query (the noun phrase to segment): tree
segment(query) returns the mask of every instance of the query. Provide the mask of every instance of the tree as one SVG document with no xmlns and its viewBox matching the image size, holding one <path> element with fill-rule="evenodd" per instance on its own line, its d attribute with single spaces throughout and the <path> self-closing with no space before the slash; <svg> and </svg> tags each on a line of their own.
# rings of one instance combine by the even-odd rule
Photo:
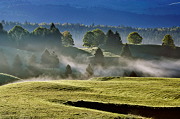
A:
<svg viewBox="0 0 180 119">
<path fill-rule="evenodd" d="M 91 31 L 89 31 L 84 35 L 83 42 L 84 42 L 83 46 L 90 47 L 95 47 L 93 46 L 97 47 L 104 44 L 105 40 L 105 35 L 103 31 L 99 29 L 95 29 Z"/>
<path fill-rule="evenodd" d="M 136 73 L 133 71 L 132 71 L 129 76 L 130 77 L 138 77 Z"/>
<path fill-rule="evenodd" d="M 9 31 L 9 35 L 12 40 L 15 41 L 17 47 L 22 47 L 23 46 L 24 48 L 25 42 L 26 40 L 29 35 L 29 32 L 25 29 L 20 26 L 15 26 Z"/>
<path fill-rule="evenodd" d="M 99 48 L 98 48 L 95 53 L 94 56 L 95 54 L 94 60 L 94 64 L 100 65 L 104 65 L 104 56 L 102 50 Z"/>
<path fill-rule="evenodd" d="M 115 35 L 114 32 L 111 30 L 109 30 L 106 35 L 106 40 L 105 47 L 109 49 L 117 49 L 118 48 L 122 45 L 122 41 L 120 35 L 117 31 L 116 31 Z"/>
<path fill-rule="evenodd" d="M 51 61 L 50 61 L 52 69 L 53 68 L 58 68 L 59 66 L 59 59 L 55 52 L 53 50 L 53 52 L 50 57 Z"/>
<path fill-rule="evenodd" d="M 141 44 L 142 43 L 142 39 L 143 39 L 137 32 L 133 32 L 129 34 L 127 38 L 128 42 L 132 44 Z"/>
<path fill-rule="evenodd" d="M 176 47 L 175 48 L 174 40 L 173 40 L 171 35 L 167 34 L 168 35 L 165 35 L 162 41 L 162 55 L 165 56 L 170 57 L 174 55 L 174 50 Z"/>
<path fill-rule="evenodd" d="M 99 47 L 99 46 L 104 44 L 105 42 L 105 35 L 103 31 L 99 29 L 94 29 L 92 32 L 94 33 L 94 37 L 93 46 Z"/>
<path fill-rule="evenodd" d="M 89 64 L 87 68 L 86 69 L 86 73 L 88 77 L 92 77 L 90 76 L 94 75 L 94 72 L 90 64 Z"/>
<path fill-rule="evenodd" d="M 16 55 L 16 57 L 15 57 L 12 67 L 13 65 L 13 69 L 12 69 L 16 76 L 20 76 L 18 75 L 22 74 L 23 68 L 23 64 L 19 56 L 20 55 Z"/>
<path fill-rule="evenodd" d="M 9 69 L 10 70 L 8 62 L 6 57 L 2 50 L 0 50 L 0 72 L 3 73 L 9 73 Z"/>
<path fill-rule="evenodd" d="M 121 56 L 129 58 L 132 57 L 131 50 L 130 52 L 129 45 L 126 43 L 122 48 L 121 52 Z"/>
<path fill-rule="evenodd" d="M 50 52 L 46 49 L 41 56 L 41 64 L 46 67 L 50 67 Z"/>
<path fill-rule="evenodd" d="M 65 75 L 68 76 L 72 74 L 72 70 L 70 65 L 68 64 L 66 67 Z"/>
<path fill-rule="evenodd" d="M 28 65 L 31 66 L 35 66 L 36 65 L 36 61 L 37 57 L 33 54 L 30 58 L 28 62 Z"/>
<path fill-rule="evenodd" d="M 7 31 L 4 30 L 3 27 L 2 23 L 0 23 L 0 45 L 5 46 L 9 46 L 11 44 L 8 39 L 8 36 Z"/>
<path fill-rule="evenodd" d="M 84 35 L 83 42 L 84 42 L 83 46 L 88 47 L 92 47 L 93 45 L 94 37 L 94 33 L 90 31 L 89 31 Z"/>
<path fill-rule="evenodd" d="M 56 28 L 54 23 L 51 23 L 50 30 L 52 30 Z"/>
<path fill-rule="evenodd" d="M 3 26 L 1 22 L 0 24 L 0 31 L 4 30 L 3 29 Z"/>
<path fill-rule="evenodd" d="M 63 45 L 68 47 L 69 46 L 73 46 L 74 45 L 74 41 L 72 37 L 72 36 L 69 31 L 67 31 L 63 32 L 62 45 L 63 43 Z"/>
<path fill-rule="evenodd" d="M 162 46 L 167 47 L 169 47 L 173 49 L 174 48 L 175 48 L 174 40 L 173 40 L 171 35 L 167 34 L 168 35 L 165 35 L 162 41 Z"/>
</svg>

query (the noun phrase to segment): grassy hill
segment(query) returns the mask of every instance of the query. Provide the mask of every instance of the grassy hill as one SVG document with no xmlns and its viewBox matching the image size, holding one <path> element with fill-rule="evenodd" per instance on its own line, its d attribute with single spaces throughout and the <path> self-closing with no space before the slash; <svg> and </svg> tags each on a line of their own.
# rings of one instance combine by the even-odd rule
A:
<svg viewBox="0 0 180 119">
<path fill-rule="evenodd" d="M 16 81 L 21 80 L 20 78 L 13 76 L 8 74 L 0 73 L 0 85 L 2 85 Z"/>
<path fill-rule="evenodd" d="M 131 115 L 125 115 L 92 109 L 72 106 L 64 104 L 70 101 L 74 102 L 82 100 L 85 101 L 104 103 L 118 104 L 139 105 L 155 107 L 178 107 L 180 104 L 180 79 L 152 78 L 131 78 L 109 77 L 100 77 L 85 81 L 79 80 L 64 80 L 44 82 L 29 82 L 10 84 L 0 87 L 0 118 L 39 118 L 43 119 L 52 118 L 68 119 L 73 118 L 77 119 L 81 118 L 92 119 L 105 119 L 136 118 L 142 118 L 142 117 Z"/>
</svg>

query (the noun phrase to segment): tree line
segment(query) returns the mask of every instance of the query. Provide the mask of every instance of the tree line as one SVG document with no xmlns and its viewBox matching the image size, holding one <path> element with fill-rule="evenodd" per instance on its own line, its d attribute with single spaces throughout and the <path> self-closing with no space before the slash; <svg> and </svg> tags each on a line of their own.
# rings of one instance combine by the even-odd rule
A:
<svg viewBox="0 0 180 119">
<path fill-rule="evenodd" d="M 69 31 L 60 32 L 58 28 L 57 29 L 53 22 L 52 24 L 51 22 L 51 26 L 48 28 L 43 27 L 39 27 L 35 28 L 32 32 L 30 32 L 22 27 L 22 26 L 17 25 L 8 31 L 4 30 L 2 23 L 0 23 L 0 40 L 1 46 L 8 46 L 17 48 L 21 49 L 30 50 L 44 50 L 45 48 L 49 48 L 53 49 L 57 48 L 57 49 L 61 47 L 62 46 L 73 46 L 74 44 L 74 40 L 73 42 L 72 36 Z"/>
<path fill-rule="evenodd" d="M 176 27 L 166 28 L 134 28 L 127 26 L 119 25 L 121 26 L 116 26 L 98 25 L 93 24 L 91 25 L 87 25 L 76 23 L 77 24 L 67 23 L 55 23 L 56 27 L 61 31 L 63 32 L 65 31 L 69 31 L 73 37 L 74 40 L 77 41 L 81 41 L 83 38 L 85 33 L 89 31 L 91 31 L 95 29 L 100 29 L 104 32 L 106 33 L 110 29 L 113 31 L 117 31 L 120 33 L 122 41 L 125 42 L 128 35 L 129 34 L 132 32 L 138 32 L 144 38 L 143 43 L 146 44 L 161 44 L 161 40 L 166 34 L 170 34 L 175 40 L 176 38 L 175 44 L 180 45 L 180 36 L 179 31 L 180 33 L 180 27 Z M 31 23 L 27 22 L 27 21 L 23 23 L 7 21 L 2 20 L 2 23 L 6 30 L 9 30 L 13 27 L 17 25 L 21 26 L 29 31 L 33 31 L 36 28 L 41 26 L 42 27 L 48 28 L 52 25 L 49 23 Z"/>
</svg>

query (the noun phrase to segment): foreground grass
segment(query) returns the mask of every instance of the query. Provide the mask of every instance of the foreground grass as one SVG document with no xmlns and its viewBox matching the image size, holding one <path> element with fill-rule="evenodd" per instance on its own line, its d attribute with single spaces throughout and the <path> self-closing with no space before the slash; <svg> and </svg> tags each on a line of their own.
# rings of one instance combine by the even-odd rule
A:
<svg viewBox="0 0 180 119">
<path fill-rule="evenodd" d="M 69 80 L 65 80 L 45 82 L 29 82 L 19 83 L 6 85 L 0 87 L 0 118 L 56 118 L 64 119 L 73 118 L 100 119 L 119 118 L 117 117 L 126 118 L 140 118 L 140 117 L 129 115 L 123 115 L 112 113 L 95 110 L 75 107 L 64 105 L 63 103 L 67 101 L 76 101 L 83 100 L 87 101 L 108 103 L 123 104 L 141 105 L 148 106 L 161 107 L 165 106 L 167 107 L 176 106 L 180 106 L 180 79 L 150 78 L 117 78 L 107 77 L 105 78 L 96 78 L 91 80 L 85 81 Z"/>
</svg>

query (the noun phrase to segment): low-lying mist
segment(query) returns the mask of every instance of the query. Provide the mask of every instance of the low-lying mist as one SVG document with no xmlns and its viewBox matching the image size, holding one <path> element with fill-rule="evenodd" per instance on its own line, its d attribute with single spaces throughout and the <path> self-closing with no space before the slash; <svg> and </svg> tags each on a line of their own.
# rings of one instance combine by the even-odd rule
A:
<svg viewBox="0 0 180 119">
<path fill-rule="evenodd" d="M 105 66 L 92 65 L 93 71 L 94 71 L 94 75 L 93 76 L 103 77 L 112 76 L 123 76 L 125 72 L 126 73 L 128 74 L 131 73 L 133 70 L 138 76 L 149 77 L 180 77 L 180 60 L 172 59 L 168 59 L 164 58 L 156 60 L 135 59 L 133 59 L 119 58 L 117 62 L 111 61 L 113 62 L 105 61 Z M 86 56 L 78 56 L 74 59 L 73 59 L 69 57 L 61 57 L 61 63 L 64 64 L 69 64 L 72 68 L 73 69 L 81 73 L 81 74 L 85 74 L 86 73 L 86 69 L 88 65 L 89 61 Z"/>
<path fill-rule="evenodd" d="M 37 77 L 28 78 L 24 80 L 16 81 L 15 83 L 19 82 L 42 81 L 62 80 L 87 80 L 93 77 L 111 77 L 115 76 L 121 77 L 125 76 L 124 73 L 127 77 L 130 76 L 131 72 L 135 72 L 136 73 L 138 77 L 180 77 L 180 60 L 170 59 L 166 59 L 164 58 L 156 60 L 135 59 L 131 59 L 121 58 L 122 57 L 117 58 L 116 57 L 117 61 L 107 61 L 105 57 L 105 62 L 104 66 L 98 65 L 91 65 L 93 70 L 93 74 L 92 76 L 88 76 L 86 75 L 87 73 L 86 69 L 90 62 L 90 60 L 86 55 L 82 56 L 78 56 L 74 58 L 63 56 L 59 56 L 60 62 L 60 66 L 61 73 L 64 73 L 68 64 L 71 66 L 72 70 L 72 75 L 78 75 L 74 77 L 68 76 L 70 77 L 64 77 L 57 75 L 48 75 L 44 74 Z M 52 72 L 55 71 L 54 69 Z"/>
</svg>

